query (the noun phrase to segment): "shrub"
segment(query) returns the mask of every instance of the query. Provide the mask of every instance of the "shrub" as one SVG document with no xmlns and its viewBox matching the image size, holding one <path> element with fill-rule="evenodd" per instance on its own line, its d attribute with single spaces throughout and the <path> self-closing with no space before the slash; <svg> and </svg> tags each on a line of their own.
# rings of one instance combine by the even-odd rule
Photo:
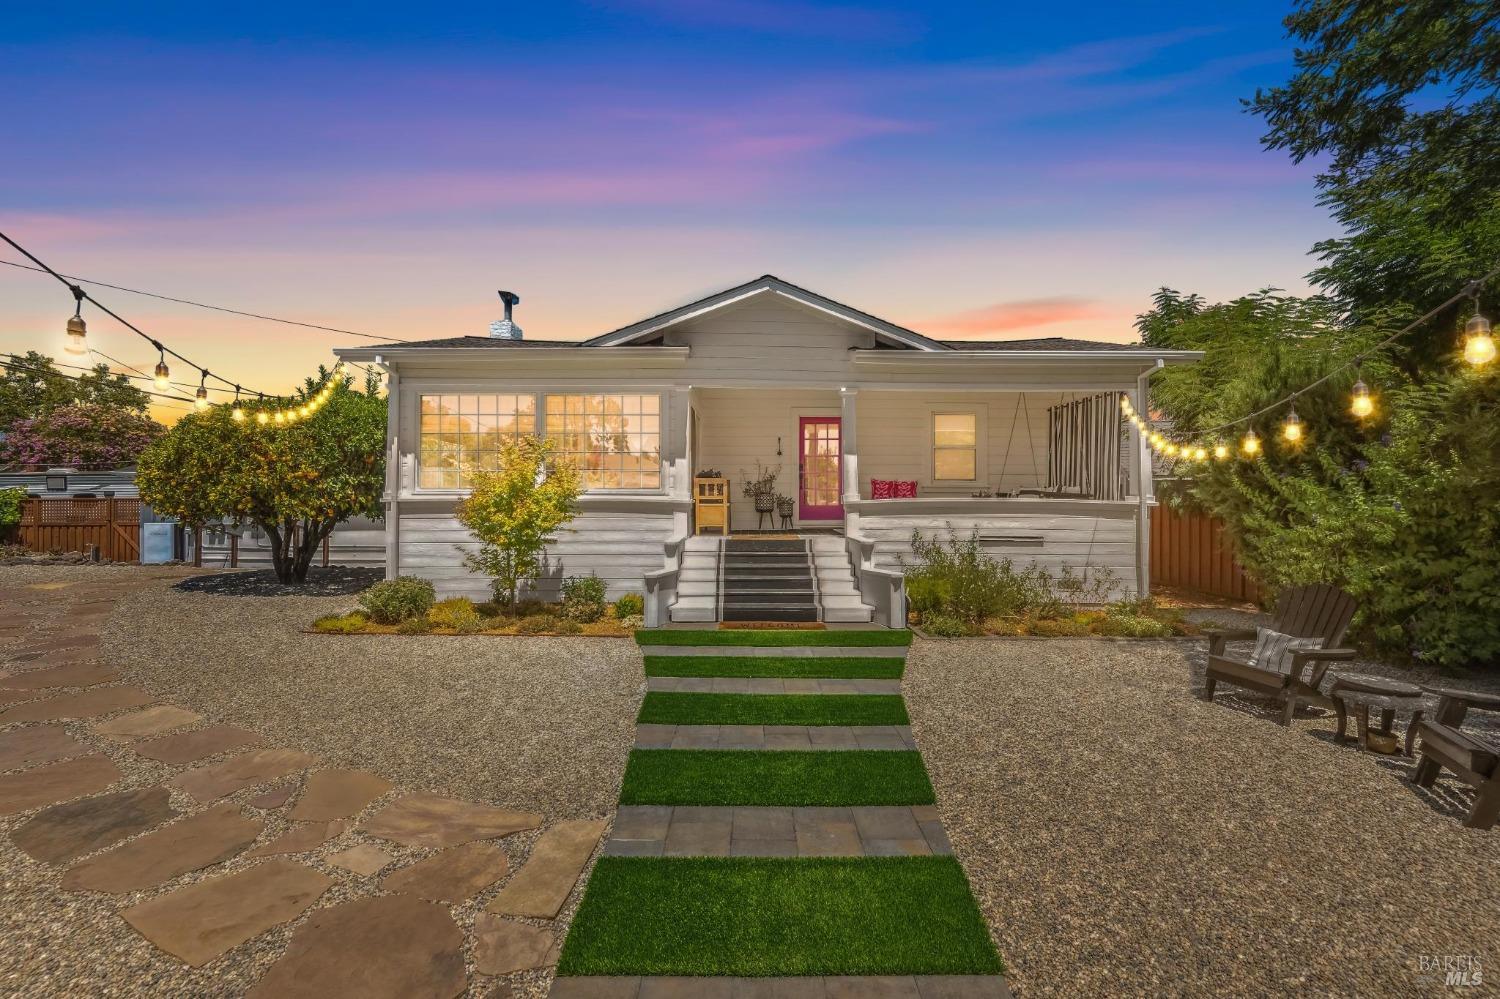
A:
<svg viewBox="0 0 1500 999">
<path fill-rule="evenodd" d="M 613 606 L 616 618 L 623 620 L 627 618 L 644 615 L 644 596 L 636 593 L 627 593 L 615 601 Z"/>
<path fill-rule="evenodd" d="M 314 620 L 312 627 L 315 632 L 330 634 L 349 634 L 358 633 L 364 630 L 368 623 L 368 619 L 365 614 L 358 611 L 343 615 L 327 615 Z"/>
<path fill-rule="evenodd" d="M 539 615 L 551 615 L 555 611 L 552 606 L 538 599 L 530 598 L 518 602 L 511 616 L 521 618 Z"/>
<path fill-rule="evenodd" d="M 644 618 L 642 614 L 634 614 L 625 616 L 619 618 L 619 624 L 622 629 L 632 630 L 644 627 Z"/>
<path fill-rule="evenodd" d="M 397 634 L 405 635 L 416 635 L 427 634 L 432 631 L 432 623 L 424 616 L 411 617 L 401 621 L 396 627 Z"/>
<path fill-rule="evenodd" d="M 585 623 L 597 621 L 604 615 L 606 588 L 605 582 L 593 573 L 588 576 L 576 576 L 567 578 L 562 585 L 562 615 L 569 620 Z"/>
<path fill-rule="evenodd" d="M 997 560 L 982 552 L 976 529 L 966 539 L 950 532 L 949 540 L 929 539 L 914 530 L 911 541 L 915 567 L 902 560 L 909 600 L 925 621 L 929 613 L 936 612 L 962 620 L 973 629 L 988 617 L 1034 611 L 1044 616 L 1060 616 L 1064 604 L 1054 592 L 1052 580 L 1046 570 L 1034 564 L 1017 571 L 1010 560 Z"/>
<path fill-rule="evenodd" d="M 437 603 L 427 613 L 428 620 L 434 627 L 451 629 L 461 634 L 473 634 L 484 630 L 485 623 L 472 601 L 467 598 L 459 597 Z"/>
<path fill-rule="evenodd" d="M 926 633 L 935 637 L 948 638 L 968 637 L 976 633 L 975 627 L 963 619 L 945 613 L 933 613 L 922 616 L 922 628 Z"/>
<path fill-rule="evenodd" d="M 920 615 L 940 611 L 951 603 L 953 589 L 947 580 L 930 575 L 922 575 L 908 575 L 906 581 L 906 590 L 909 608 Z"/>
<path fill-rule="evenodd" d="M 1026 634 L 1045 637 L 1077 637 L 1091 634 L 1092 619 L 1082 616 L 1071 616 L 1056 618 L 1028 618 L 1025 623 Z"/>
<path fill-rule="evenodd" d="M 360 595 L 359 602 L 373 620 L 382 624 L 398 624 L 410 619 L 424 616 L 433 607 L 435 599 L 434 587 L 430 581 L 408 576 L 403 576 L 396 579 L 383 581 L 374 585 Z"/>
<path fill-rule="evenodd" d="M 22 502 L 27 496 L 27 490 L 23 487 L 0 488 L 0 529 L 12 527 L 19 524 L 21 519 Z"/>
<path fill-rule="evenodd" d="M 521 635 L 562 634 L 579 634 L 583 629 L 579 622 L 560 618 L 550 614 L 536 614 L 521 619 L 516 626 L 516 632 Z"/>
<path fill-rule="evenodd" d="M 498 618 L 507 616 L 506 608 L 495 602 L 489 601 L 475 605 L 476 611 L 482 616 L 488 618 Z"/>
<path fill-rule="evenodd" d="M 1108 636 L 1150 638 L 1169 637 L 1174 633 L 1170 625 L 1152 618 L 1128 614 L 1108 614 L 1095 625 L 1095 634 Z"/>
</svg>

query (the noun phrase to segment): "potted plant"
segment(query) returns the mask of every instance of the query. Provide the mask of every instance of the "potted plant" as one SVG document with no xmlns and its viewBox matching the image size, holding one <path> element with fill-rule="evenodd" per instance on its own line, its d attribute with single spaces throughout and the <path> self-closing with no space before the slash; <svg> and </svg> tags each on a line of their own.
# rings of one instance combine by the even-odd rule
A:
<svg viewBox="0 0 1500 999">
<path fill-rule="evenodd" d="M 742 490 L 744 496 L 753 500 L 756 513 L 772 513 L 776 508 L 777 495 L 776 482 L 779 472 L 778 468 L 763 466 L 758 459 L 755 464 L 755 473 L 753 477 L 741 470 L 740 474 L 744 483 Z"/>
<path fill-rule="evenodd" d="M 776 498 L 776 505 L 778 516 L 784 520 L 789 520 L 793 517 L 795 510 L 795 502 L 792 497 L 784 495 L 778 495 Z"/>
</svg>

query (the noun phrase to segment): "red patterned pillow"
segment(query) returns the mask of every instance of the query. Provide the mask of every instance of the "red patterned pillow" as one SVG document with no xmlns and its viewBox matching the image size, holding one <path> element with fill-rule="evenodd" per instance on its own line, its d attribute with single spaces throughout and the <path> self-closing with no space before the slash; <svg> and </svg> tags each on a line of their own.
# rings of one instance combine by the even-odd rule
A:
<svg viewBox="0 0 1500 999">
<path fill-rule="evenodd" d="M 894 487 L 893 498 L 915 498 L 917 495 L 917 483 L 914 479 L 905 481 L 895 481 L 893 484 Z"/>
<path fill-rule="evenodd" d="M 872 499 L 889 499 L 893 497 L 896 484 L 893 480 L 871 479 L 872 494 Z"/>
</svg>

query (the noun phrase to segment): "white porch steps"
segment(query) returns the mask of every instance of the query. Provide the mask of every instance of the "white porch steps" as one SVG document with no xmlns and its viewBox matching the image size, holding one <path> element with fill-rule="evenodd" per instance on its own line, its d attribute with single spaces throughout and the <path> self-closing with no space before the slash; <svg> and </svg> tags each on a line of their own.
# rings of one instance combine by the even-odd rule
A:
<svg viewBox="0 0 1500 999">
<path fill-rule="evenodd" d="M 819 620 L 830 623 L 867 623 L 873 620 L 873 608 L 862 601 L 843 538 L 835 536 L 807 537 L 815 580 Z M 668 610 L 672 622 L 714 622 L 720 620 L 722 592 L 721 571 L 721 539 L 713 536 L 693 536 L 685 545 L 676 601 Z"/>
<path fill-rule="evenodd" d="M 668 610 L 672 622 L 713 622 L 718 620 L 719 608 L 719 537 L 698 535 L 689 538 L 685 545 L 678 585 L 678 597 Z"/>
<path fill-rule="evenodd" d="M 830 623 L 843 623 L 847 622 L 868 623 L 873 620 L 873 608 L 862 601 L 843 537 L 835 536 L 813 536 L 809 540 L 814 566 L 822 621 Z"/>
</svg>

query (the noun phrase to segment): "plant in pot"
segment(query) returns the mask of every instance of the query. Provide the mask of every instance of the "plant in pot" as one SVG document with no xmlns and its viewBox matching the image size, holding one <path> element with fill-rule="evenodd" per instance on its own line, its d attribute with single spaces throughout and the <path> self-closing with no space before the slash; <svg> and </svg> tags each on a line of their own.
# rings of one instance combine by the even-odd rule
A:
<svg viewBox="0 0 1500 999">
<path fill-rule="evenodd" d="M 792 497 L 781 494 L 776 496 L 776 508 L 779 517 L 789 521 L 795 513 L 795 502 Z"/>
<path fill-rule="evenodd" d="M 777 501 L 776 482 L 779 472 L 778 468 L 763 466 L 758 459 L 755 464 L 755 473 L 753 478 L 742 469 L 740 473 L 743 483 L 742 492 L 745 497 L 753 500 L 756 513 L 769 513 L 775 510 Z"/>
</svg>

